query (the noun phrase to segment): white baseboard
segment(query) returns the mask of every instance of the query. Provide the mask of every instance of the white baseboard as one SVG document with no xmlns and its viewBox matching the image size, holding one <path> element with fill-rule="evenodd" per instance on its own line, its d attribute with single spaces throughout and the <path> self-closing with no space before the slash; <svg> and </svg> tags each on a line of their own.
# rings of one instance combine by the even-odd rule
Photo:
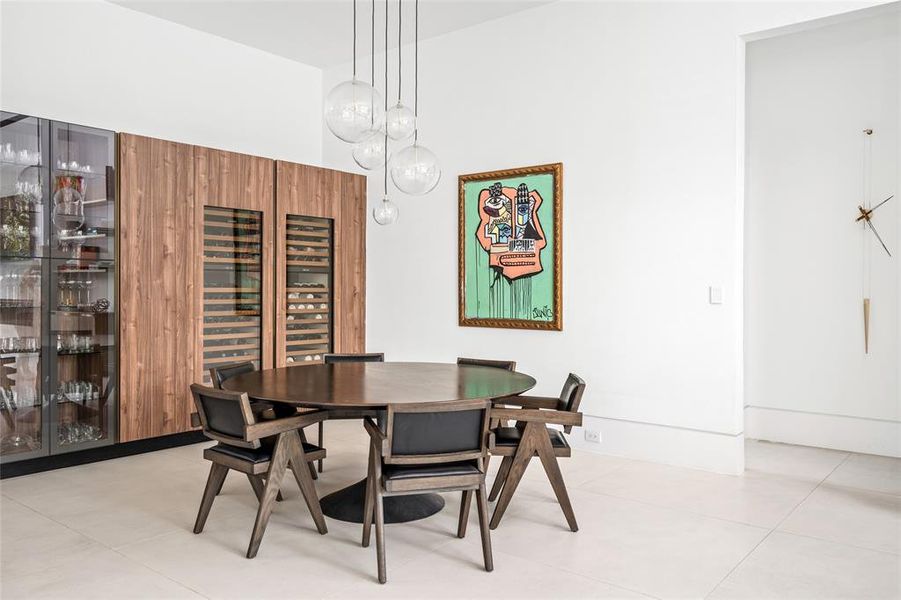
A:
<svg viewBox="0 0 901 600">
<path fill-rule="evenodd" d="M 845 416 L 749 406 L 745 408 L 745 435 L 749 438 L 886 456 L 901 457 L 901 422 Z"/>
<path fill-rule="evenodd" d="M 639 460 L 655 462 L 728 474 L 741 474 L 744 470 L 744 438 L 742 434 L 728 434 L 584 415 L 582 429 L 575 428 L 569 440 L 574 447 L 587 451 Z M 598 431 L 602 437 L 600 443 L 585 442 L 584 429 Z"/>
</svg>

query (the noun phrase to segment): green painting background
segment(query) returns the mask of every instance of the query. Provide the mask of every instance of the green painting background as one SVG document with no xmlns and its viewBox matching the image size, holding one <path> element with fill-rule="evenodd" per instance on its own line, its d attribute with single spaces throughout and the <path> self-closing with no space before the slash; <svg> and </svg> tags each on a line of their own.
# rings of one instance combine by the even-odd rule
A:
<svg viewBox="0 0 901 600">
<path fill-rule="evenodd" d="M 494 318 L 521 319 L 535 321 L 552 321 L 554 305 L 553 298 L 553 258 L 556 241 L 554 237 L 554 187 L 552 174 L 539 174 L 512 178 L 465 182 L 464 187 L 464 229 L 465 298 L 464 313 L 466 318 Z M 502 276 L 497 284 L 502 288 L 495 291 L 496 312 L 491 311 L 490 286 L 495 277 L 494 271 L 488 266 L 489 255 L 481 247 L 475 234 L 480 222 L 478 210 L 478 198 L 480 191 L 499 181 L 503 187 L 517 188 L 520 183 L 525 183 L 529 189 L 537 191 L 543 200 L 538 210 L 538 219 L 547 240 L 547 246 L 540 252 L 542 271 L 530 277 L 522 277 L 512 283 Z M 532 308 L 544 309 L 548 309 L 547 314 L 540 317 L 533 317 Z M 529 285 L 531 279 L 531 296 L 530 301 L 525 287 Z M 513 310 L 518 303 L 520 310 Z"/>
</svg>

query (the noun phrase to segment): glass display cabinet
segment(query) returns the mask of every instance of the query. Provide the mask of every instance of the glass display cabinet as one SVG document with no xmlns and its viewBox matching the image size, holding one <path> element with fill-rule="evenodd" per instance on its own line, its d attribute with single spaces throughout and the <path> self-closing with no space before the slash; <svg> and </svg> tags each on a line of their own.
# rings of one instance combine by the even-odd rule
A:
<svg viewBox="0 0 901 600">
<path fill-rule="evenodd" d="M 287 214 L 285 230 L 285 274 L 286 312 L 284 320 L 285 358 L 287 365 L 321 363 L 324 354 L 332 351 L 332 259 L 333 220 Z"/>
<path fill-rule="evenodd" d="M 116 385 L 117 379 L 115 241 L 116 202 L 115 133 L 6 112 L 0 113 L 0 348 L 0 463 L 114 443 L 116 436 Z"/>
<path fill-rule="evenodd" d="M 203 301 L 203 376 L 205 382 L 210 383 L 208 370 L 213 367 L 236 362 L 253 361 L 259 369 L 262 352 L 262 213 L 255 211 L 204 206 L 204 278 Z"/>
</svg>

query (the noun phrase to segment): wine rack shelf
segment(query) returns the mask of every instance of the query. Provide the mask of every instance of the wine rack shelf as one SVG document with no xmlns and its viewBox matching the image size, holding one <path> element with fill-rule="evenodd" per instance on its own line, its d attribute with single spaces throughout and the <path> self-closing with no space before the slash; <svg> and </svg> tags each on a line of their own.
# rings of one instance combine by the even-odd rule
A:
<svg viewBox="0 0 901 600">
<path fill-rule="evenodd" d="M 262 317 L 262 214 L 255 211 L 205 206 L 204 213 L 203 367 L 203 379 L 209 384 L 208 368 L 234 362 L 253 361 L 259 365 L 262 349 L 261 337 Z"/>
<path fill-rule="evenodd" d="M 333 251 L 333 220 L 289 214 L 285 216 L 285 269 L 286 293 L 285 313 L 280 321 L 283 325 L 282 337 L 285 341 L 285 357 L 288 365 L 321 363 L 325 354 L 333 350 L 332 316 L 333 304 L 331 299 Z"/>
</svg>

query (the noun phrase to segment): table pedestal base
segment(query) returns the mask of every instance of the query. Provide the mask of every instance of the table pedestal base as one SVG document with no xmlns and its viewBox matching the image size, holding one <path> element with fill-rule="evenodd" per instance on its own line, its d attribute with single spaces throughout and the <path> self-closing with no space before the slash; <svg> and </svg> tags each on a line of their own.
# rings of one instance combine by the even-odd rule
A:
<svg viewBox="0 0 901 600">
<path fill-rule="evenodd" d="M 439 494 L 418 494 L 414 495 L 384 497 L 384 523 L 400 523 L 424 519 L 441 511 L 445 505 L 444 499 Z M 348 522 L 363 523 L 363 515 L 366 481 L 365 479 L 321 498 L 320 503 L 323 513 L 331 518 Z"/>
</svg>

